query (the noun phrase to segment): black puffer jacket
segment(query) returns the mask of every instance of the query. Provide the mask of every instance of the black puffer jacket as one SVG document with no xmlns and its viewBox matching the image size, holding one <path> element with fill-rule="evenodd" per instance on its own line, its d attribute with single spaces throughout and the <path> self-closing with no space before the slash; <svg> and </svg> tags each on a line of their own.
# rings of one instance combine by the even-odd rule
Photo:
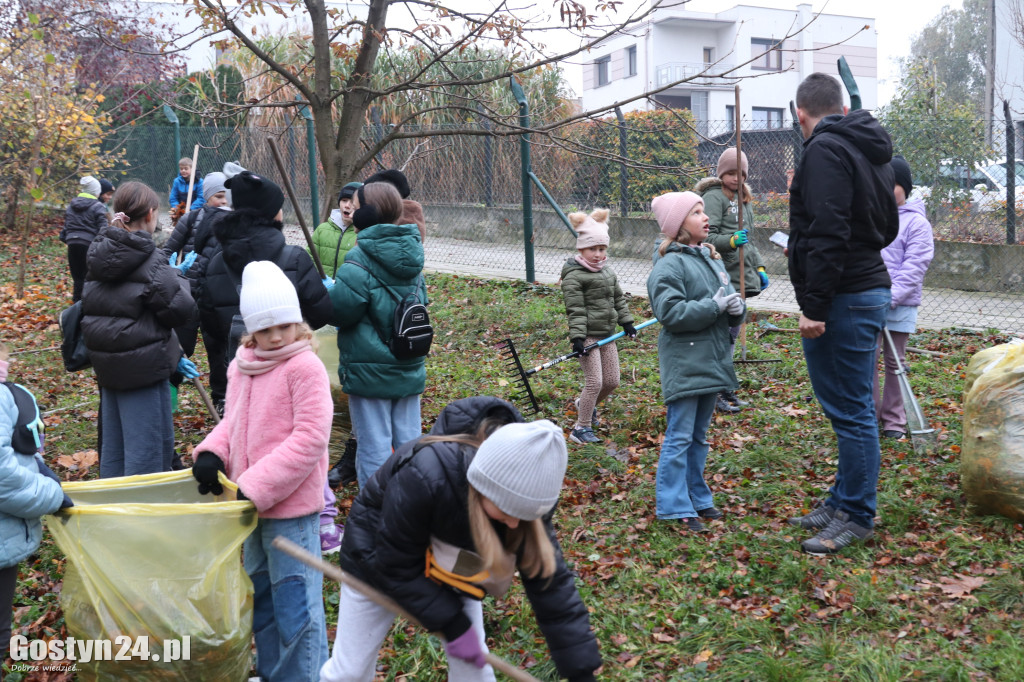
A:
<svg viewBox="0 0 1024 682">
<path fill-rule="evenodd" d="M 474 550 L 467 509 L 469 490 L 466 473 L 476 451 L 468 446 L 445 442 L 418 446 L 416 440 L 401 446 L 367 483 L 354 502 L 347 519 L 340 556 L 340 567 L 387 594 L 431 631 L 441 632 L 450 642 L 471 627 L 459 600 L 467 595 L 425 577 L 425 553 L 433 537 L 462 548 Z M 592 673 L 602 664 L 596 640 L 590 629 L 588 612 L 577 591 L 573 574 L 565 563 L 551 523 L 554 508 L 543 519 L 556 552 L 557 567 L 549 580 L 523 578 L 523 585 L 560 675 L 569 678 Z M 482 419 L 497 410 L 513 414 L 515 422 L 524 420 L 510 403 L 489 396 L 460 399 L 445 407 L 431 431 L 432 435 L 474 433 Z M 504 526 L 496 524 L 499 534 Z"/>
<path fill-rule="evenodd" d="M 204 327 L 226 342 L 229 337 L 231 319 L 238 313 L 239 299 L 238 290 L 245 265 L 255 261 L 275 261 L 296 288 L 302 315 L 314 330 L 333 321 L 333 306 L 309 253 L 297 246 L 287 245 L 280 224 L 256 217 L 244 210 L 229 213 L 214 223 L 213 234 L 220 243 L 220 252 L 212 257 L 199 287 L 199 305 Z"/>
<path fill-rule="evenodd" d="M 890 278 L 880 253 L 898 234 L 899 218 L 893 190 L 896 183 L 891 165 L 892 147 L 890 136 L 872 115 L 864 110 L 856 110 L 845 116 L 831 115 L 822 119 L 804 144 L 804 152 L 791 185 L 790 204 L 789 273 L 801 311 L 811 320 L 826 322 L 834 295 L 890 286 Z"/>
<path fill-rule="evenodd" d="M 70 202 L 65 215 L 65 223 L 59 237 L 61 241 L 69 244 L 76 243 L 89 244 L 109 222 L 105 205 L 96 198 L 89 195 L 79 195 Z"/>
<path fill-rule="evenodd" d="M 189 281 L 193 296 L 198 301 L 200 296 L 199 285 L 205 278 L 206 271 L 213 257 L 221 248 L 214 234 L 215 225 L 231 212 L 227 210 L 205 206 L 191 212 L 179 220 L 171 236 L 162 248 L 166 257 L 179 252 L 186 254 L 194 251 L 197 255 L 196 259 L 185 275 Z"/>
<path fill-rule="evenodd" d="M 87 253 L 87 273 L 82 298 L 82 334 L 100 385 L 108 389 L 121 390 L 137 389 L 167 380 L 176 369 L 181 352 L 178 340 L 172 330 L 191 321 L 195 313 L 195 305 L 184 279 L 168 264 L 148 233 L 127 231 L 119 227 L 107 226 L 93 242 Z"/>
</svg>

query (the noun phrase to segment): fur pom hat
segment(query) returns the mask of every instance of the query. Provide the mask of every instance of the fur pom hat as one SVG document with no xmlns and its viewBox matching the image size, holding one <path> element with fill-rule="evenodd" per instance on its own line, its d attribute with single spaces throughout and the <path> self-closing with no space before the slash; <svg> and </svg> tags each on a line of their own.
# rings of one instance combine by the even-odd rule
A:
<svg viewBox="0 0 1024 682">
<path fill-rule="evenodd" d="M 576 212 L 568 215 L 569 220 L 578 235 L 576 245 L 577 250 L 600 245 L 608 246 L 610 242 L 609 237 L 609 229 L 607 222 L 609 215 L 609 209 L 599 208 L 588 215 L 582 212 Z"/>
<path fill-rule="evenodd" d="M 675 240 L 684 221 L 697 203 L 704 203 L 702 198 L 694 192 L 671 192 L 655 197 L 652 201 L 652 210 L 663 234 L 670 240 Z"/>
<path fill-rule="evenodd" d="M 737 170 L 737 149 L 734 147 L 729 147 L 719 157 L 716 174 L 720 178 L 726 173 Z M 748 176 L 748 160 L 745 152 L 740 152 L 742 169 L 742 176 Z"/>
</svg>

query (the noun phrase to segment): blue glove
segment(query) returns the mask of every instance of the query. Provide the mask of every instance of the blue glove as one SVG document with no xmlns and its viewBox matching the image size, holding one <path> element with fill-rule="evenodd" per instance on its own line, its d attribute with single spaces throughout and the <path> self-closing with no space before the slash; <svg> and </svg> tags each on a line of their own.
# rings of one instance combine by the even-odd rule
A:
<svg viewBox="0 0 1024 682">
<path fill-rule="evenodd" d="M 323 277 L 322 283 L 329 292 L 333 288 L 335 284 L 335 279 L 328 277 Z"/>
<path fill-rule="evenodd" d="M 183 375 L 187 379 L 199 378 L 200 374 L 196 366 L 187 358 L 183 356 L 179 361 L 177 367 L 177 371 Z"/>
<path fill-rule="evenodd" d="M 181 263 L 175 266 L 182 274 L 186 273 L 194 263 L 197 257 L 197 253 L 193 250 L 185 255 Z"/>
<path fill-rule="evenodd" d="M 759 269 L 757 272 L 760 279 L 761 287 L 762 291 L 768 287 L 770 283 L 769 279 L 766 273 L 763 269 Z"/>
<path fill-rule="evenodd" d="M 749 239 L 748 235 L 748 231 L 746 229 L 735 232 L 730 239 L 730 244 L 734 249 L 739 247 L 748 243 Z"/>
</svg>

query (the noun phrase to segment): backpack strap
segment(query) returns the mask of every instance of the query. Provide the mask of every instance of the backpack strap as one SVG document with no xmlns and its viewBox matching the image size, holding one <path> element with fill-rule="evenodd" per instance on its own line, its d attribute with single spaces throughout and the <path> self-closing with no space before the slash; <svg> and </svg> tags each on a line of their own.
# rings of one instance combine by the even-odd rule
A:
<svg viewBox="0 0 1024 682">
<path fill-rule="evenodd" d="M 376 281 L 384 287 L 395 301 L 396 305 L 400 304 L 401 299 L 397 297 L 394 291 L 387 285 L 377 277 L 366 267 L 362 264 L 354 260 L 350 261 L 346 260 L 345 262 L 356 266 L 362 269 L 368 273 L 370 277 Z M 382 343 L 386 346 L 388 345 L 388 341 L 374 322 L 372 316 L 368 316 L 370 322 Z"/>
<path fill-rule="evenodd" d="M 11 442 L 12 448 L 17 452 L 24 454 L 36 453 L 42 446 L 42 440 L 41 436 L 44 425 L 34 397 L 24 386 L 11 382 L 3 382 L 4 386 L 8 389 L 14 399 L 18 414 Z"/>
</svg>

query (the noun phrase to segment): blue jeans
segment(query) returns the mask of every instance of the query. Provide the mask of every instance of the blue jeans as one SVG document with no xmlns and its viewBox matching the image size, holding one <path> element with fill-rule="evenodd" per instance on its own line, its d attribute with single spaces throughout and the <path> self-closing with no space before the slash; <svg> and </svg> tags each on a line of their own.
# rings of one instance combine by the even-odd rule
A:
<svg viewBox="0 0 1024 682">
<path fill-rule="evenodd" d="M 349 395 L 349 411 L 354 428 L 358 430 L 356 465 L 357 478 L 360 489 L 364 488 L 367 481 L 401 444 L 419 437 L 421 433 L 420 395 L 416 394 L 396 400 L 371 398 L 354 395 Z"/>
<path fill-rule="evenodd" d="M 660 452 L 656 478 L 656 514 L 659 519 L 672 519 L 696 517 L 698 511 L 713 507 L 712 493 L 703 476 L 709 446 L 706 434 L 713 415 L 717 393 L 711 393 L 683 398 L 667 403 L 667 423 L 665 437 Z"/>
<path fill-rule="evenodd" d="M 171 462 L 174 451 L 174 431 L 172 417 L 171 388 L 168 382 L 161 381 L 146 387 L 129 390 L 118 390 L 101 388 L 101 401 L 102 441 L 100 457 L 100 477 L 105 478 L 171 471 Z"/>
<path fill-rule="evenodd" d="M 273 539 L 279 535 L 284 536 L 315 556 L 320 558 L 319 513 L 291 519 L 259 519 L 257 527 L 244 543 L 244 567 L 252 581 L 254 589 L 253 628 L 256 646 L 256 668 L 259 675 L 269 682 L 308 682 L 318 679 L 320 667 L 328 660 L 328 650 L 322 588 L 323 577 L 321 573 L 271 546 Z"/>
<path fill-rule="evenodd" d="M 872 393 L 875 373 L 875 349 L 888 312 L 891 295 L 889 288 L 877 288 L 861 292 L 836 295 L 833 300 L 823 336 L 813 339 L 803 339 L 802 343 L 808 371 L 815 394 L 832 426 L 838 440 L 838 468 L 827 504 L 849 514 L 852 521 L 864 527 L 872 528 L 876 509 L 877 484 L 880 464 L 879 436 Z"/>
</svg>

